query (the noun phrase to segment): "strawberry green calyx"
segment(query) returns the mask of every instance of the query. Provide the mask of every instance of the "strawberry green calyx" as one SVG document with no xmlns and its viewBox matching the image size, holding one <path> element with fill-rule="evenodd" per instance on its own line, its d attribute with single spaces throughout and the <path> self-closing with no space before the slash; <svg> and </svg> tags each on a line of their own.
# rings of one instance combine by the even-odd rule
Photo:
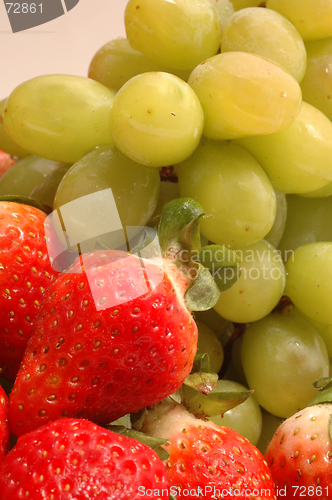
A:
<svg viewBox="0 0 332 500">
<path fill-rule="evenodd" d="M 235 252 L 219 245 L 210 245 L 201 249 L 200 226 L 201 221 L 208 217 L 199 203 L 189 198 L 178 198 L 165 205 L 158 226 L 158 233 L 160 245 L 164 257 L 174 262 L 181 272 L 190 277 L 191 281 L 185 294 L 185 300 L 188 307 L 191 311 L 202 311 L 212 308 L 218 300 L 221 292 L 229 288 L 240 276 L 239 272 L 234 271 L 241 261 Z M 155 225 L 156 221 L 151 223 Z"/>
<path fill-rule="evenodd" d="M 21 196 L 15 195 L 1 195 L 0 197 L 0 201 L 13 202 L 22 204 L 34 207 L 39 209 L 48 215 L 52 212 L 53 209 L 44 203 L 34 198 L 30 197 Z"/>
<path fill-rule="evenodd" d="M 234 391 L 226 392 L 219 387 L 218 374 L 210 373 L 209 355 L 205 353 L 196 355 L 191 374 L 187 376 L 179 392 L 181 402 L 186 409 L 196 417 L 204 420 L 210 417 L 222 414 L 237 406 L 247 400 L 254 391 L 253 390 L 243 391 Z"/>
<path fill-rule="evenodd" d="M 161 446 L 168 443 L 168 440 L 162 438 L 151 436 L 137 430 L 129 429 L 124 426 L 120 426 L 111 424 L 106 427 L 106 428 L 111 431 L 126 437 L 135 439 L 145 445 L 148 446 L 155 451 L 161 460 L 167 460 L 169 457 L 169 453 Z"/>
</svg>

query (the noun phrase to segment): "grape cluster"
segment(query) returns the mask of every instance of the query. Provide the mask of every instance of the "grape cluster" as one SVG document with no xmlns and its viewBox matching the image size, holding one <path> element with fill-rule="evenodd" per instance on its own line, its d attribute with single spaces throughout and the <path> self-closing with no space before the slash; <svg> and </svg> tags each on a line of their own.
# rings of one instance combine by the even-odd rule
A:
<svg viewBox="0 0 332 500">
<path fill-rule="evenodd" d="M 332 62 L 332 0 L 300 0 L 278 0 L 129 0 L 125 12 L 126 38 L 111 40 L 96 53 L 89 67 L 88 78 L 65 75 L 46 75 L 24 82 L 0 103 L 0 149 L 21 158 L 0 181 L 0 194 L 16 194 L 38 198 L 56 209 L 83 196 L 112 188 L 122 225 L 127 227 L 144 226 L 170 199 L 189 196 L 201 204 L 208 216 L 201 224 L 202 242 L 227 246 L 236 251 L 241 260 L 236 284 L 222 293 L 213 311 L 199 315 L 202 351 L 208 351 L 215 370 L 219 370 L 224 358 L 222 346 L 228 345 L 238 324 L 247 325 L 226 373 L 255 390 L 255 398 L 262 408 L 276 417 L 285 418 L 315 396 L 313 382 L 329 375 L 329 358 L 332 354 L 332 96 L 330 66 Z M 256 444 L 262 428 L 261 414 L 257 404 L 252 410 L 257 426 L 248 433 Z M 172 182 L 160 182 L 160 169 L 174 166 Z"/>
</svg>

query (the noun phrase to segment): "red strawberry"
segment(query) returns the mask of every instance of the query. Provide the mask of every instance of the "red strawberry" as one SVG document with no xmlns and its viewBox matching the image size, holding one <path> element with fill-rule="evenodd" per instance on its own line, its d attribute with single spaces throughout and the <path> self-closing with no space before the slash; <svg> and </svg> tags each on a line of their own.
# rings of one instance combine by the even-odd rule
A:
<svg viewBox="0 0 332 500">
<path fill-rule="evenodd" d="M 9 154 L 5 153 L 2 151 L 0 151 L 0 178 L 6 173 L 9 168 L 15 164 L 15 162 Z"/>
<path fill-rule="evenodd" d="M 62 419 L 46 425 L 20 438 L 15 446 L 8 454 L 0 471 L 0 491 L 2 500 L 13 500 L 26 498 L 33 500 L 45 499 L 50 500 L 87 500 L 91 499 L 106 500 L 132 500 L 141 498 L 143 489 L 158 491 L 167 490 L 168 486 L 164 467 L 158 456 L 152 449 L 133 439 L 113 433 L 85 420 Z"/>
<path fill-rule="evenodd" d="M 0 370 L 1 376 L 13 382 L 23 357 L 27 342 L 33 332 L 36 317 L 40 310 L 44 294 L 57 273 L 53 270 L 48 256 L 44 234 L 44 222 L 47 214 L 36 208 L 18 203 L 0 201 Z"/>
<path fill-rule="evenodd" d="M 165 271 L 149 261 L 142 262 L 137 256 L 120 251 L 101 251 L 84 255 L 84 273 L 80 273 L 80 260 L 75 261 L 70 273 L 60 274 L 47 292 L 41 315 L 30 341 L 10 397 L 10 424 L 12 432 L 17 436 L 34 429 L 50 421 L 63 417 L 83 417 L 98 423 L 108 423 L 125 414 L 137 411 L 145 406 L 156 403 L 179 388 L 191 370 L 197 346 L 197 327 L 183 300 L 183 294 L 189 282 L 174 265 L 164 261 Z"/>
<path fill-rule="evenodd" d="M 147 414 L 142 429 L 145 433 L 167 439 L 171 442 L 162 446 L 169 452 L 170 456 L 166 463 L 167 476 L 170 484 L 171 490 L 178 500 L 202 497 L 208 499 L 235 497 L 241 499 L 262 500 L 275 498 L 275 492 L 270 471 L 260 452 L 247 439 L 242 437 L 234 430 L 218 426 L 210 421 L 204 421 L 196 418 L 191 414 L 180 404 L 163 402 Z"/>
<path fill-rule="evenodd" d="M 9 444 L 10 433 L 9 429 L 8 416 L 8 411 L 9 405 L 8 398 L 5 392 L 0 385 L 0 466 L 3 461 L 8 450 Z"/>
<path fill-rule="evenodd" d="M 270 467 L 273 479 L 276 485 L 277 496 L 288 500 L 296 498 L 319 498 L 323 500 L 330 499 L 332 494 L 332 476 L 331 472 L 332 456 L 332 439 L 330 433 L 330 425 L 332 410 L 332 404 L 320 404 L 305 408 L 287 419 L 280 425 L 268 446 L 265 456 Z"/>
</svg>

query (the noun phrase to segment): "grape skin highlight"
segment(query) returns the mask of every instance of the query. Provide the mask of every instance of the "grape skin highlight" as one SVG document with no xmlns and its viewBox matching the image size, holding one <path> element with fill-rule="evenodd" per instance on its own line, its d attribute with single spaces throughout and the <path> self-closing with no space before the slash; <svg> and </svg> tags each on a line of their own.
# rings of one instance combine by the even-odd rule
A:
<svg viewBox="0 0 332 500">
<path fill-rule="evenodd" d="M 31 153 L 51 160 L 68 163 L 74 163 L 94 148 L 104 144 L 114 145 L 110 130 L 110 114 L 114 97 L 114 93 L 99 83 L 84 77 L 65 75 L 45 75 L 34 78 L 23 83 L 14 89 L 6 102 L 4 112 L 4 128 L 12 140 Z"/>
<path fill-rule="evenodd" d="M 194 154 L 184 162 L 178 166 L 179 188 L 181 197 L 191 197 L 200 203 L 206 213 L 212 215 L 201 222 L 201 233 L 210 241 L 236 249 L 259 241 L 269 232 L 274 223 L 276 211 L 276 198 L 272 187 L 265 173 L 255 159 L 241 147 L 229 142 L 220 142 L 203 139 Z"/>
<path fill-rule="evenodd" d="M 243 52 L 227 52 L 215 56 L 206 60 L 196 67 L 188 79 L 188 83 L 196 93 L 201 102 L 205 115 L 204 135 L 212 140 L 233 139 L 241 137 L 273 133 L 286 128 L 292 123 L 299 113 L 301 104 L 301 90 L 297 81 L 287 72 L 278 65 L 257 55 Z"/>
<path fill-rule="evenodd" d="M 146 166 L 153 167 L 160 167 L 172 165 L 183 161 L 193 153 L 198 145 L 201 137 L 204 124 L 204 114 L 200 103 L 195 93 L 188 84 L 172 74 L 161 72 L 149 72 L 137 76 L 128 81 L 120 90 L 115 97 L 111 115 L 111 132 L 116 146 L 127 156 L 132 160 Z"/>
</svg>

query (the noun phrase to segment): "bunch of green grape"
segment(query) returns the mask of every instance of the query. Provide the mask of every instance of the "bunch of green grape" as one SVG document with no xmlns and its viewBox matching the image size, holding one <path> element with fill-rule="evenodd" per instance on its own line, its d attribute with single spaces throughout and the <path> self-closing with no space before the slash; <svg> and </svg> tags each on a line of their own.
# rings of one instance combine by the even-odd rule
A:
<svg viewBox="0 0 332 500">
<path fill-rule="evenodd" d="M 123 227 L 143 226 L 160 213 L 164 204 L 174 198 L 189 197 L 199 202 L 208 216 L 201 224 L 202 244 L 218 244 L 235 250 L 240 259 L 236 284 L 222 293 L 213 311 L 198 314 L 200 337 L 199 352 L 208 352 L 213 370 L 256 391 L 253 407 L 247 410 L 247 428 L 239 427 L 256 444 L 262 429 L 262 409 L 276 418 L 285 418 L 309 401 L 316 394 L 312 384 L 318 379 L 328 376 L 332 351 L 332 122 L 332 0 L 300 0 L 280 0 L 129 0 L 124 15 L 126 37 L 111 40 L 97 51 L 90 64 L 87 78 L 71 75 L 44 75 L 25 81 L 0 102 L 0 148 L 20 159 L 0 180 L 0 194 L 15 194 L 34 197 L 57 209 L 89 194 L 112 190 Z M 245 418 L 229 414 L 226 419 L 229 426 Z M 233 336 L 240 329 L 242 336 L 235 344 Z M 229 345 L 233 345 L 233 355 L 229 356 Z"/>
</svg>

